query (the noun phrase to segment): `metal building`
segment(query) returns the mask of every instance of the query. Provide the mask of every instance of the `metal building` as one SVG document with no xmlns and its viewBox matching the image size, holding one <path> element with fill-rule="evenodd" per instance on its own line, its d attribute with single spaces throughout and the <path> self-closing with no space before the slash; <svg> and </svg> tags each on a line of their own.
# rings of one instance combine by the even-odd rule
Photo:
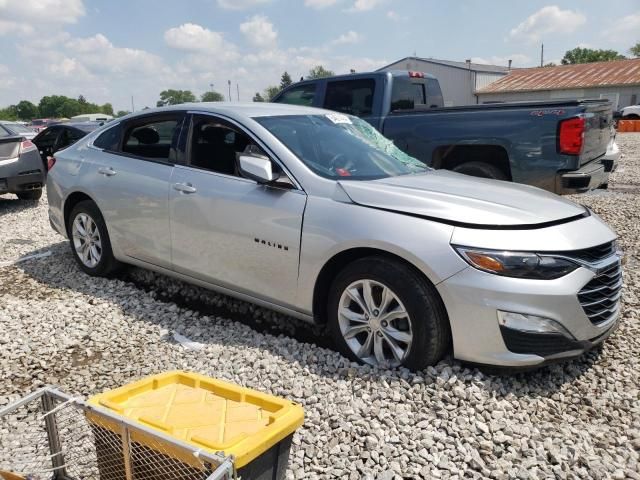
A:
<svg viewBox="0 0 640 480">
<path fill-rule="evenodd" d="M 477 100 L 474 92 L 505 76 L 509 71 L 508 67 L 480 64 L 468 62 L 461 62 L 435 59 L 431 58 L 406 57 L 393 63 L 378 69 L 378 71 L 400 70 L 420 71 L 434 75 L 439 81 L 443 94 L 445 106 L 454 106 L 476 104 Z"/>
<path fill-rule="evenodd" d="M 615 110 L 640 103 L 640 58 L 605 62 L 537 68 L 515 69 L 506 76 L 495 82 L 477 89 L 477 95 L 479 103 L 547 100 L 585 98 L 605 98 L 610 100 Z"/>
</svg>

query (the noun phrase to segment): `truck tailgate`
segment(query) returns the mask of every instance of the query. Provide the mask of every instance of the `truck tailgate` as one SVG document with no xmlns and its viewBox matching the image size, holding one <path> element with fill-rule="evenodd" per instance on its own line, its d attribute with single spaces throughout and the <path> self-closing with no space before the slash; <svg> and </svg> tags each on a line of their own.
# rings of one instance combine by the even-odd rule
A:
<svg viewBox="0 0 640 480">
<path fill-rule="evenodd" d="M 583 151 L 580 157 L 580 165 L 583 165 L 605 154 L 611 135 L 612 113 L 611 104 L 599 102 L 591 104 L 587 103 L 587 107 L 585 113 L 585 125 Z"/>
</svg>

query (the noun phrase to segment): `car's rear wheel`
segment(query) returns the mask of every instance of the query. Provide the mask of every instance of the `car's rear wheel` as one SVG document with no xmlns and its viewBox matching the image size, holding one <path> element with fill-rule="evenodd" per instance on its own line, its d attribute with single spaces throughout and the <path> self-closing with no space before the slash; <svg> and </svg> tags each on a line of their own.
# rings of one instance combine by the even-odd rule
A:
<svg viewBox="0 0 640 480">
<path fill-rule="evenodd" d="M 38 200 L 41 198 L 42 194 L 42 188 L 37 188 L 39 189 L 20 191 L 22 192 L 17 192 L 16 194 L 20 200 Z"/>
<path fill-rule="evenodd" d="M 450 344 L 450 332 L 448 319 L 441 300 L 431 284 L 411 268 L 398 261 L 381 257 L 368 257 L 353 262 L 340 272 L 334 281 L 329 294 L 328 308 L 329 326 L 340 350 L 351 359 L 363 363 L 388 368 L 402 366 L 415 370 L 420 370 L 439 361 L 445 353 Z"/>
<path fill-rule="evenodd" d="M 507 176 L 500 168 L 485 162 L 473 161 L 464 163 L 453 168 L 453 171 L 464 174 L 477 177 L 494 179 L 499 180 L 508 180 Z"/>
<path fill-rule="evenodd" d="M 119 262 L 114 258 L 105 222 L 99 209 L 93 201 L 82 201 L 73 207 L 68 220 L 68 229 L 72 252 L 81 269 L 92 276 L 106 276 L 114 272 L 119 266 Z"/>
</svg>

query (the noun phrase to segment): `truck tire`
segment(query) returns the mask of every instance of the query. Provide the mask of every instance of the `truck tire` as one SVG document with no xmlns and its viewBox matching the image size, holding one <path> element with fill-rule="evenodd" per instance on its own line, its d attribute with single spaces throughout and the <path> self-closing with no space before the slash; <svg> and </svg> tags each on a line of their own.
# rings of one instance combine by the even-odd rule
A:
<svg viewBox="0 0 640 480">
<path fill-rule="evenodd" d="M 29 190 L 18 192 L 16 194 L 20 200 L 38 200 L 41 198 L 42 194 L 42 190 L 43 189 L 39 188 L 34 190 Z"/>
<path fill-rule="evenodd" d="M 461 164 L 452 169 L 456 172 L 476 177 L 487 178 L 498 180 L 508 180 L 508 176 L 503 171 L 497 167 L 488 163 L 476 161 L 472 161 Z"/>
<path fill-rule="evenodd" d="M 347 265 L 335 278 L 329 292 L 328 305 L 328 326 L 339 350 L 351 360 L 385 368 L 404 367 L 416 371 L 438 362 L 450 347 L 451 335 L 449 322 L 444 305 L 432 284 L 408 266 L 397 260 L 376 256 L 372 256 L 357 260 Z"/>
</svg>

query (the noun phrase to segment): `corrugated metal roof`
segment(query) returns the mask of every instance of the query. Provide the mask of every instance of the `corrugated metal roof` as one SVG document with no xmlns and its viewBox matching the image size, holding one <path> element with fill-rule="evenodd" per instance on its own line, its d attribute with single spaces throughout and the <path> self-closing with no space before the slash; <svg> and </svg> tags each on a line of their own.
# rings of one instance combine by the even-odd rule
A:
<svg viewBox="0 0 640 480">
<path fill-rule="evenodd" d="M 511 71 L 508 75 L 480 89 L 476 93 L 482 94 L 524 91 L 557 90 L 575 88 L 584 88 L 604 86 L 640 85 L 640 59 L 632 59 L 552 67 L 516 69 Z"/>
<path fill-rule="evenodd" d="M 494 65 L 473 63 L 445 60 L 431 58 L 413 57 L 406 57 L 380 68 L 376 71 L 384 70 L 398 63 L 408 60 L 420 61 L 437 64 L 478 72 L 505 73 L 509 71 L 508 67 Z"/>
</svg>

